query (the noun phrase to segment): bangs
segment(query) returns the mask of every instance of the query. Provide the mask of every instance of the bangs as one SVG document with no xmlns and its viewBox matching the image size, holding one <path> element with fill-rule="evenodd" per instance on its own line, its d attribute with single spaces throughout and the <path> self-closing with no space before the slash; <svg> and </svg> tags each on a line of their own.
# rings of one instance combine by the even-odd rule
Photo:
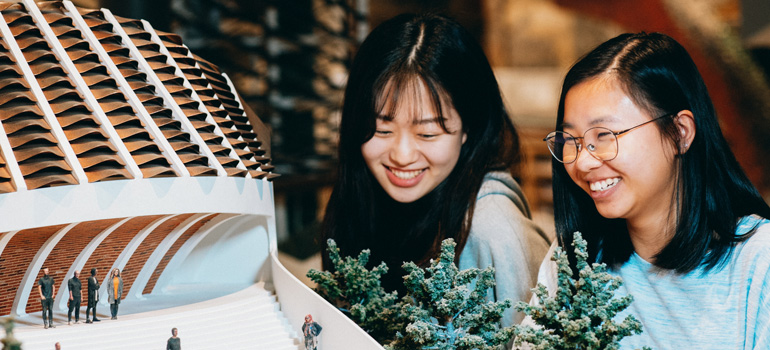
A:
<svg viewBox="0 0 770 350">
<path fill-rule="evenodd" d="M 451 99 L 443 88 L 432 79 L 427 79 L 414 73 L 396 74 L 378 81 L 373 92 L 373 106 L 372 115 L 374 119 L 378 118 L 391 121 L 399 111 L 406 111 L 413 122 L 417 123 L 422 116 L 431 116 L 445 132 L 452 133 L 445 125 L 446 120 L 443 111 L 453 106 L 447 105 Z"/>
</svg>

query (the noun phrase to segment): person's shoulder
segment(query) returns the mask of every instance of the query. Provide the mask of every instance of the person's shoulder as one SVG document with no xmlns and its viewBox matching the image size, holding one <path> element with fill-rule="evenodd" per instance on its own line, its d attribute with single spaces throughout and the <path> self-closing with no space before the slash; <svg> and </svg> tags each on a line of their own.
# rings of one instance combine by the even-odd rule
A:
<svg viewBox="0 0 770 350">
<path fill-rule="evenodd" d="M 508 210 L 510 207 L 502 208 L 509 203 L 514 205 L 524 216 L 529 217 L 530 213 L 529 206 L 519 185 L 511 175 L 510 173 L 502 171 L 494 171 L 486 174 L 483 181 L 476 198 L 476 205 L 482 209 L 497 208 Z"/>
<path fill-rule="evenodd" d="M 503 171 L 492 171 L 485 174 L 485 175 L 477 197 L 479 199 L 489 195 L 499 194 L 509 196 L 521 196 L 521 191 L 520 187 L 510 173 Z"/>
<path fill-rule="evenodd" d="M 742 218 L 739 223 L 736 232 L 737 235 L 751 234 L 740 246 L 739 258 L 746 263 L 770 265 L 770 220 L 754 215 Z"/>
<path fill-rule="evenodd" d="M 761 249 L 764 247 L 764 249 L 770 248 L 770 220 L 754 215 L 743 217 L 739 222 L 736 231 L 736 235 L 743 235 L 750 234 L 750 237 L 745 241 L 746 246 L 749 246 Z"/>
<path fill-rule="evenodd" d="M 478 241 L 504 248 L 507 242 L 511 244 L 521 245 L 521 241 L 528 237 L 532 239 L 536 236 L 546 237 L 540 228 L 532 221 L 529 207 L 523 195 L 519 186 L 509 173 L 501 171 L 494 171 L 486 174 L 476 202 L 471 223 L 471 230 L 468 242 Z M 543 241 L 547 243 L 547 238 Z"/>
</svg>

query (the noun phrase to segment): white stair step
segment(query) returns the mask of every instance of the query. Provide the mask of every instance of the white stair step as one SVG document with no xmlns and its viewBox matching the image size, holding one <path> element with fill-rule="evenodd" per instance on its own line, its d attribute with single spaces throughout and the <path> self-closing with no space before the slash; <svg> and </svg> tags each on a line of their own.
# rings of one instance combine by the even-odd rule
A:
<svg viewBox="0 0 770 350">
<path fill-rule="evenodd" d="M 177 327 L 185 349 L 216 349 L 237 350 L 241 349 L 298 350 L 302 348 L 296 338 L 297 331 L 290 328 L 282 313 L 274 295 L 257 285 L 245 289 L 227 296 L 183 306 L 118 316 L 118 320 L 105 319 L 101 322 L 90 324 L 81 323 L 70 326 L 65 323 L 58 323 L 55 329 L 45 329 L 41 326 L 25 326 L 17 328 L 16 336 L 22 341 L 25 350 L 47 350 L 52 348 L 55 342 L 61 342 L 64 349 L 85 349 L 128 350 L 162 348 L 171 334 L 170 329 Z"/>
</svg>

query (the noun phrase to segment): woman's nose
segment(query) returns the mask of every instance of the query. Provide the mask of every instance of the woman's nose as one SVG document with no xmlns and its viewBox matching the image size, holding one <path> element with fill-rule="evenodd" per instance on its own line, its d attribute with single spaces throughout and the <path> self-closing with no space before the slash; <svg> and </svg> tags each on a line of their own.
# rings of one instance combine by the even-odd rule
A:
<svg viewBox="0 0 770 350">
<path fill-rule="evenodd" d="M 582 172 L 586 172 L 599 167 L 603 164 L 603 162 L 594 157 L 587 149 L 588 148 L 584 145 L 579 152 L 576 159 L 574 163 L 578 170 Z"/>
<path fill-rule="evenodd" d="M 401 166 L 405 166 L 415 162 L 418 156 L 418 147 L 415 140 L 411 135 L 404 135 L 394 138 L 391 146 L 390 155 L 391 161 L 396 165 Z"/>
</svg>

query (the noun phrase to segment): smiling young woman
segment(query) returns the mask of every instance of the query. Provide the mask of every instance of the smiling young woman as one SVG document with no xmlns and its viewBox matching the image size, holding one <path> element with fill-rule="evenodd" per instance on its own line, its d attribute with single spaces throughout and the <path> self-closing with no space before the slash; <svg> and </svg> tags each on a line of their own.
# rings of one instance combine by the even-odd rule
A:
<svg viewBox="0 0 770 350">
<path fill-rule="evenodd" d="M 683 47 L 665 34 L 622 34 L 600 45 L 572 67 L 565 77 L 558 112 L 557 129 L 544 139 L 553 155 L 553 181 L 556 228 L 559 246 L 567 248 L 575 231 L 580 231 L 589 243 L 590 261 L 608 263 L 610 272 L 624 278 L 621 294 L 633 294 L 635 302 L 617 318 L 632 314 L 641 321 L 645 333 L 623 339 L 620 349 L 633 349 L 645 346 L 662 349 L 770 349 L 770 244 L 770 209 L 742 171 L 722 134 L 709 96 L 698 70 Z M 554 291 L 556 271 L 552 261 L 544 261 L 538 279 Z M 566 249 L 574 266 L 575 257 L 571 249 Z"/>
<path fill-rule="evenodd" d="M 497 283 L 493 297 L 499 299 L 528 300 L 540 262 L 548 248 L 548 239 L 532 221 L 527 203 L 510 173 L 518 158 L 518 138 L 505 109 L 497 83 L 484 53 L 468 32 L 455 21 L 440 15 L 402 15 L 380 24 L 363 42 L 354 60 L 345 93 L 340 132 L 338 177 L 328 205 L 322 228 L 324 238 L 334 238 L 344 255 L 356 254 L 363 249 L 371 249 L 370 264 L 387 263 L 390 270 L 382 279 L 387 290 L 404 290 L 401 265 L 408 260 L 424 265 L 438 255 L 441 241 L 452 237 L 457 243 L 456 254 L 460 268 L 494 266 Z M 502 321 L 508 325 L 522 318 L 511 311 Z M 324 268 L 332 268 L 326 260 Z"/>
<path fill-rule="evenodd" d="M 455 167 L 459 159 L 461 149 L 467 138 L 467 134 L 463 131 L 462 120 L 453 106 L 445 100 L 440 103 L 443 112 L 432 110 L 433 104 L 429 91 L 421 79 L 414 79 L 404 86 L 402 96 L 397 100 L 389 99 L 388 95 L 393 86 L 387 86 L 381 103 L 382 115 L 377 115 L 374 136 L 362 145 L 361 152 L 369 170 L 388 195 L 399 203 L 411 203 L 427 195 L 447 178 Z M 442 118 L 442 122 L 446 130 L 439 124 L 438 118 Z"/>
</svg>

